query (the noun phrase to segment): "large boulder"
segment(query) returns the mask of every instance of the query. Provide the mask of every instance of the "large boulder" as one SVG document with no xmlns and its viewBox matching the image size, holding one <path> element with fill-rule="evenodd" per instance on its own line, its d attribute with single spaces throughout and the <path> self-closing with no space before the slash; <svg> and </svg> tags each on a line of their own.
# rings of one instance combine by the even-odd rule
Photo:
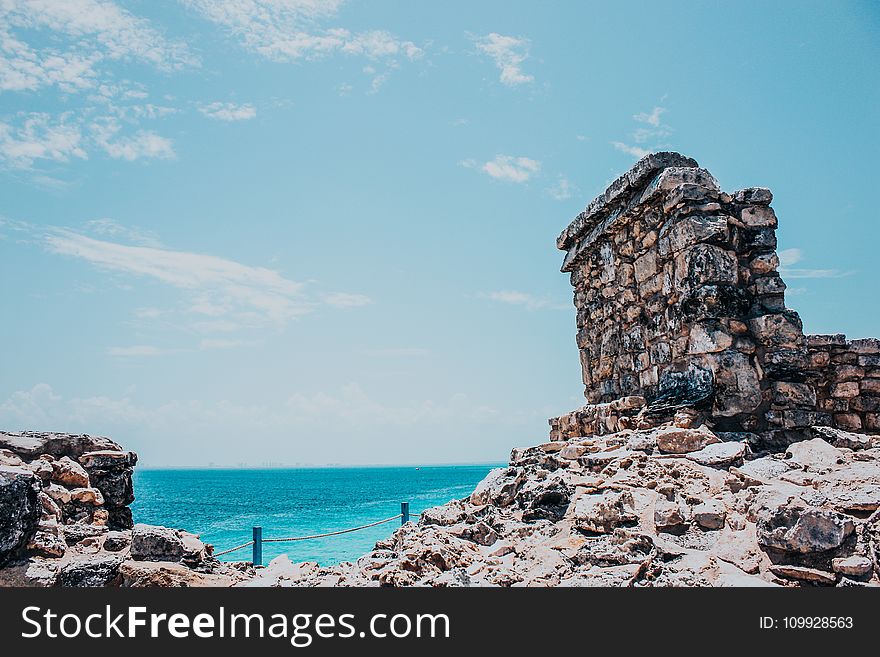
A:
<svg viewBox="0 0 880 657">
<path fill-rule="evenodd" d="M 840 547 L 853 532 L 855 527 L 851 518 L 834 510 L 812 507 L 795 497 L 784 499 L 768 497 L 757 503 L 756 516 L 758 541 L 761 546 L 786 552 L 805 554 L 825 552 Z"/>
<path fill-rule="evenodd" d="M 491 471 L 477 486 L 469 498 L 470 504 L 479 505 L 493 504 L 500 507 L 508 506 L 513 502 L 518 491 L 525 479 L 523 469 L 510 467 L 511 468 L 498 468 Z"/>
<path fill-rule="evenodd" d="M 58 584 L 63 587 L 104 587 L 114 583 L 118 575 L 119 568 L 124 559 L 119 555 L 84 555 L 72 559 L 61 566 L 58 579 Z"/>
<path fill-rule="evenodd" d="M 196 535 L 175 529 L 138 523 L 131 532 L 131 558 L 137 561 L 168 561 L 177 562 L 181 561 L 193 565 L 200 563 L 207 558 L 207 548 Z"/>
<path fill-rule="evenodd" d="M 118 584 L 123 587 L 222 587 L 231 586 L 235 581 L 226 575 L 199 573 L 179 563 L 173 562 L 127 560 L 120 565 Z"/>
<path fill-rule="evenodd" d="M 658 448 L 661 452 L 675 454 L 684 454 L 701 450 L 708 445 L 720 442 L 717 436 L 704 427 L 694 429 L 669 426 L 657 430 L 654 434 Z"/>
<path fill-rule="evenodd" d="M 38 494 L 40 489 L 40 482 L 32 472 L 24 468 L 8 466 L 0 466 L 0 565 L 2 565 L 22 552 L 36 532 L 42 509 Z"/>
<path fill-rule="evenodd" d="M 105 437 L 82 434 L 24 431 L 22 432 L 0 432 L 0 448 L 9 450 L 25 460 L 35 459 L 44 454 L 48 454 L 57 457 L 68 456 L 72 458 L 77 458 L 87 452 L 106 450 L 121 451 L 122 447 L 110 439 Z"/>
</svg>

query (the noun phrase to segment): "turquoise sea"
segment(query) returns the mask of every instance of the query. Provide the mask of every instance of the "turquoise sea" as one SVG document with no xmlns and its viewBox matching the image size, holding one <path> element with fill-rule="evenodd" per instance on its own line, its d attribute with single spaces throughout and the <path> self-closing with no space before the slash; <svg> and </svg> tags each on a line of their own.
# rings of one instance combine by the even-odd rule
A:
<svg viewBox="0 0 880 657">
<path fill-rule="evenodd" d="M 456 499 L 466 497 L 494 465 L 470 465 L 466 466 L 273 469 L 175 469 L 163 470 L 135 469 L 134 478 L 135 502 L 131 505 L 135 521 L 185 529 L 197 533 L 218 552 L 251 540 L 253 526 L 262 526 L 264 538 L 308 535 L 358 526 L 399 514 L 401 501 L 409 501 L 412 520 L 425 509 Z M 376 527 L 335 537 L 288 543 L 264 543 L 263 564 L 285 552 L 295 561 L 318 561 L 322 566 L 354 559 L 371 549 L 376 541 L 390 535 L 401 522 L 397 520 Z M 219 558 L 229 561 L 251 560 L 251 551 L 250 547 Z"/>
</svg>

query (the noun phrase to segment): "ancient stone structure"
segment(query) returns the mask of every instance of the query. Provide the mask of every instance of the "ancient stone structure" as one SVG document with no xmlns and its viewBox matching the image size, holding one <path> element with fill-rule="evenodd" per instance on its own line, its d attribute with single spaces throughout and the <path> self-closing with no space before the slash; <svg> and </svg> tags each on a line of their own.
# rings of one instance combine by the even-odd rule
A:
<svg viewBox="0 0 880 657">
<path fill-rule="evenodd" d="M 552 439 L 617 431 L 685 407 L 698 409 L 715 431 L 753 434 L 773 443 L 789 444 L 806 426 L 823 425 L 880 433 L 880 341 L 873 339 L 846 341 L 843 336 L 805 336 L 799 315 L 784 305 L 785 284 L 778 272 L 775 231 L 777 224 L 769 189 L 751 188 L 725 194 L 713 176 L 690 158 L 669 152 L 647 155 L 585 208 L 560 235 L 556 245 L 566 252 L 562 271 L 570 273 L 577 313 L 577 339 L 588 406 L 550 421 Z"/>
</svg>

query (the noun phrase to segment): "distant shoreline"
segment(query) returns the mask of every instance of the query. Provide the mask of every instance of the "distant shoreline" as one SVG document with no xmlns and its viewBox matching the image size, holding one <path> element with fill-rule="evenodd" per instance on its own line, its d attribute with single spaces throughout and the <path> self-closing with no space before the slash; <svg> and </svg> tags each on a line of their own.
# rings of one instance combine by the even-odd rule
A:
<svg viewBox="0 0 880 657">
<path fill-rule="evenodd" d="M 281 471 L 285 470 L 354 469 L 384 469 L 407 468 L 424 468 L 422 469 L 457 467 L 506 467 L 506 462 L 500 461 L 488 461 L 484 462 L 450 463 L 420 464 L 388 464 L 346 465 L 325 464 L 317 465 L 285 465 L 273 466 L 269 465 L 237 466 L 220 465 L 216 466 L 205 465 L 193 466 L 157 465 L 138 465 L 138 471 L 154 471 L 177 470 L 202 471 L 235 471 L 262 470 Z"/>
</svg>

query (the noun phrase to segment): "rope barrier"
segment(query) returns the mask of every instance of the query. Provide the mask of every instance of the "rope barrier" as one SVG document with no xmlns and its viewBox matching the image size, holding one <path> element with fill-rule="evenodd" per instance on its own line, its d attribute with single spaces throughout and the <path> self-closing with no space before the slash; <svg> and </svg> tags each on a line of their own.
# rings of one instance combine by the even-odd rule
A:
<svg viewBox="0 0 880 657">
<path fill-rule="evenodd" d="M 249 546 L 255 542 L 253 540 L 246 543 L 226 550 L 218 553 L 214 553 L 213 556 L 216 557 L 231 553 Z"/>
<path fill-rule="evenodd" d="M 240 545 L 213 554 L 214 558 L 232 553 L 253 545 L 253 565 L 258 566 L 262 565 L 262 543 L 271 543 L 292 542 L 336 536 L 362 530 L 380 525 L 399 519 L 402 525 L 409 521 L 409 502 L 401 502 L 401 513 L 385 519 L 352 528 L 310 535 L 280 538 L 263 538 L 261 526 L 253 526 L 253 539 Z"/>
<path fill-rule="evenodd" d="M 352 528 L 330 532 L 305 536 L 281 538 L 263 538 L 262 543 L 285 542 L 291 542 L 329 537 L 353 532 L 380 525 L 401 518 L 404 514 L 398 514 L 388 518 L 364 525 Z M 214 557 L 222 556 L 239 550 L 255 544 L 252 540 L 245 543 L 223 551 L 214 553 Z"/>
<path fill-rule="evenodd" d="M 353 528 L 319 534 L 298 537 L 280 538 L 264 538 L 262 542 L 288 542 L 305 540 L 321 538 L 349 533 L 379 525 L 401 518 L 402 514 L 397 515 L 379 521 Z"/>
</svg>

